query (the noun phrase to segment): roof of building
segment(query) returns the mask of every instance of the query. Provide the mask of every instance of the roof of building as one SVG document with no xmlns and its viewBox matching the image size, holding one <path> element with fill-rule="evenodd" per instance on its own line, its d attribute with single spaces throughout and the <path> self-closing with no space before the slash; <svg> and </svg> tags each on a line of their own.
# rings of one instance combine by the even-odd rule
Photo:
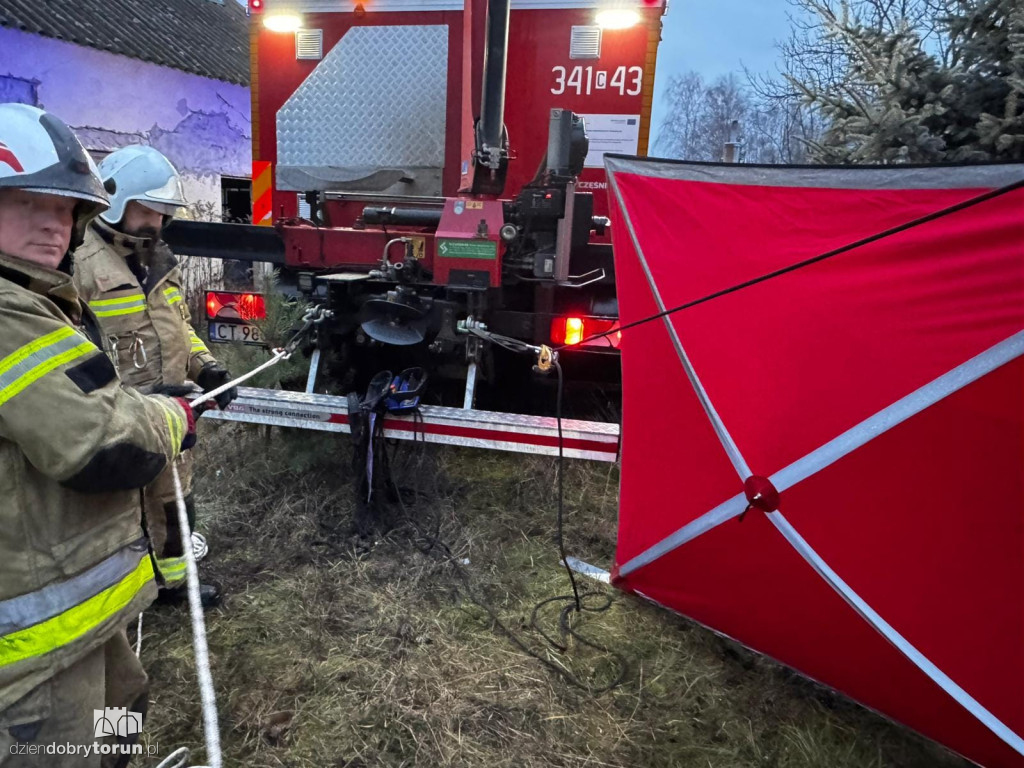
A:
<svg viewBox="0 0 1024 768">
<path fill-rule="evenodd" d="M 0 0 L 0 25 L 173 68 L 202 76 L 243 85 L 249 85 L 249 44 L 247 11 L 235 0 L 45 0 Z"/>
</svg>

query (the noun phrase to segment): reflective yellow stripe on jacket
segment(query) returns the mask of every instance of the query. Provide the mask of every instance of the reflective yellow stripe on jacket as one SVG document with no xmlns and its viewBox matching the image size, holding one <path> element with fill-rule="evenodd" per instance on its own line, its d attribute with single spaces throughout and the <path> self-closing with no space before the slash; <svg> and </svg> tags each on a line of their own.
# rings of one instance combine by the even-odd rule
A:
<svg viewBox="0 0 1024 768">
<path fill-rule="evenodd" d="M 131 546 L 120 551 L 82 573 L 66 581 L 48 585 L 36 592 L 0 602 L 0 667 L 49 653 L 82 637 L 127 607 L 135 597 L 154 577 L 152 562 L 144 546 Z"/>
<path fill-rule="evenodd" d="M 57 367 L 97 350 L 97 347 L 77 333 L 72 327 L 67 326 L 40 337 L 16 350 L 0 361 L 0 406 Z"/>
<path fill-rule="evenodd" d="M 126 315 L 141 312 L 146 309 L 145 294 L 139 293 L 127 296 L 109 299 L 91 301 L 87 303 L 97 317 L 106 317 Z"/>
<path fill-rule="evenodd" d="M 180 410 L 173 406 L 169 405 L 165 405 L 164 401 L 158 401 L 164 410 L 172 443 L 175 446 L 180 446 L 184 440 L 187 427 L 185 417 Z"/>
<path fill-rule="evenodd" d="M 191 354 L 202 353 L 209 353 L 208 349 L 200 338 L 196 334 L 193 330 L 190 329 L 189 334 L 191 342 Z"/>
<path fill-rule="evenodd" d="M 172 305 L 182 301 L 182 296 L 177 287 L 170 286 L 165 288 L 163 292 L 169 304 Z"/>
<path fill-rule="evenodd" d="M 186 557 L 177 557 L 159 558 L 157 561 L 157 568 L 164 581 L 167 586 L 173 586 L 185 579 L 187 568 Z"/>
</svg>

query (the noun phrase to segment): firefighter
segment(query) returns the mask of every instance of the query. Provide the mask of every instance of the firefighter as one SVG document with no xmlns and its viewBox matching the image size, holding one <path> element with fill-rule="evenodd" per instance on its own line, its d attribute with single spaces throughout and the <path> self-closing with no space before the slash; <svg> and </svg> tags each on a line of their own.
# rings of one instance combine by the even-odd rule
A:
<svg viewBox="0 0 1024 768">
<path fill-rule="evenodd" d="M 194 418 L 185 400 L 141 394 L 121 387 L 95 320 L 80 303 L 71 278 L 71 253 L 92 217 L 107 208 L 108 198 L 94 163 L 67 126 L 54 116 L 26 105 L 4 104 L 0 106 L 0 457 L 0 764 L 7 766 L 124 766 L 128 758 L 82 752 L 98 741 L 93 711 L 109 706 L 145 713 L 149 681 L 128 643 L 125 626 L 157 596 L 153 566 L 141 523 L 140 491 L 195 441 Z M 76 754 L 46 754 L 49 744 L 73 746 Z"/>
<path fill-rule="evenodd" d="M 144 393 L 163 392 L 178 393 L 189 378 L 207 392 L 230 381 L 230 374 L 215 359 L 193 329 L 176 257 L 161 239 L 161 230 L 186 203 L 179 174 L 162 154 L 149 146 L 129 146 L 109 154 L 98 164 L 102 180 L 113 187 L 110 208 L 93 221 L 86 234 L 84 244 L 75 254 L 76 266 L 75 279 L 80 294 L 98 318 L 103 332 L 116 352 L 115 362 L 122 382 Z M 185 600 L 185 566 L 173 483 L 167 471 L 146 492 L 144 503 L 146 524 L 157 556 L 158 571 L 163 583 L 158 602 L 177 603 Z M 191 461 L 187 455 L 179 467 L 190 526 L 195 527 L 195 509 L 191 487 Z M 220 603 L 220 590 L 212 584 L 201 585 L 202 604 L 207 608 Z M 215 398 L 218 406 L 224 409 L 237 394 L 233 388 Z"/>
</svg>

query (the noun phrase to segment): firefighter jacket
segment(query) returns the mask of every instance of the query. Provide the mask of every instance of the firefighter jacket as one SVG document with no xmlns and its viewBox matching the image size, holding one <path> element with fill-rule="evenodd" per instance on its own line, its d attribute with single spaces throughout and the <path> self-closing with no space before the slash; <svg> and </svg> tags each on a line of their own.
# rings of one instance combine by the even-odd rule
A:
<svg viewBox="0 0 1024 768">
<path fill-rule="evenodd" d="M 165 397 L 147 397 L 123 387 L 105 353 L 95 319 L 83 312 L 70 276 L 0 254 L 0 565 L 0 712 L 113 636 L 155 598 L 154 571 L 140 523 L 140 488 L 153 480 L 178 454 L 188 426 L 180 405 Z"/>
<path fill-rule="evenodd" d="M 151 393 L 161 387 L 183 385 L 187 379 L 195 379 L 204 365 L 216 362 L 190 324 L 190 315 L 182 291 L 182 277 L 173 253 L 163 242 L 125 235 L 97 218 L 88 229 L 84 243 L 75 253 L 75 281 L 82 298 L 97 316 L 102 332 L 110 347 L 122 382 L 145 393 Z M 145 491 L 144 514 L 157 559 L 157 567 L 163 585 L 173 587 L 183 583 L 186 573 L 185 558 L 181 555 L 173 481 L 169 472 L 165 472 Z M 186 454 L 178 467 L 183 490 L 188 497 L 192 477 L 191 454 Z"/>
<path fill-rule="evenodd" d="M 97 316 L 104 335 L 115 350 L 118 372 L 123 382 L 144 392 L 151 392 L 160 387 L 183 385 L 187 377 L 194 380 L 203 366 L 216 361 L 191 326 L 191 318 L 182 292 L 182 277 L 173 253 L 163 242 L 129 236 L 118 232 L 101 220 L 96 220 L 89 228 L 84 243 L 75 253 L 76 267 L 75 279 L 80 295 Z"/>
</svg>

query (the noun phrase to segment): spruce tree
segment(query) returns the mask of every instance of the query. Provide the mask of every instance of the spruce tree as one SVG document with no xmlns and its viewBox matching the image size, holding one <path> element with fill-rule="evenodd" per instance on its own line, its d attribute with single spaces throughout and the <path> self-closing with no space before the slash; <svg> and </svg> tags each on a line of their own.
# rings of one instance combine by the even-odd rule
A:
<svg viewBox="0 0 1024 768">
<path fill-rule="evenodd" d="M 838 8 L 821 0 L 802 0 L 802 4 L 819 16 L 821 40 L 840 52 L 838 75 L 823 87 L 822 81 L 788 75 L 788 79 L 802 93 L 807 104 L 820 112 L 827 126 L 819 140 L 809 142 L 809 157 L 820 162 L 847 163 L 881 162 L 885 163 L 1005 160 L 1024 160 L 1024 2 L 1020 0 L 943 0 L 943 11 L 934 30 L 937 39 L 924 40 L 920 28 L 905 20 L 889 24 L 865 23 L 864 9 L 873 6 L 868 0 L 852 7 L 845 3 Z"/>
</svg>

